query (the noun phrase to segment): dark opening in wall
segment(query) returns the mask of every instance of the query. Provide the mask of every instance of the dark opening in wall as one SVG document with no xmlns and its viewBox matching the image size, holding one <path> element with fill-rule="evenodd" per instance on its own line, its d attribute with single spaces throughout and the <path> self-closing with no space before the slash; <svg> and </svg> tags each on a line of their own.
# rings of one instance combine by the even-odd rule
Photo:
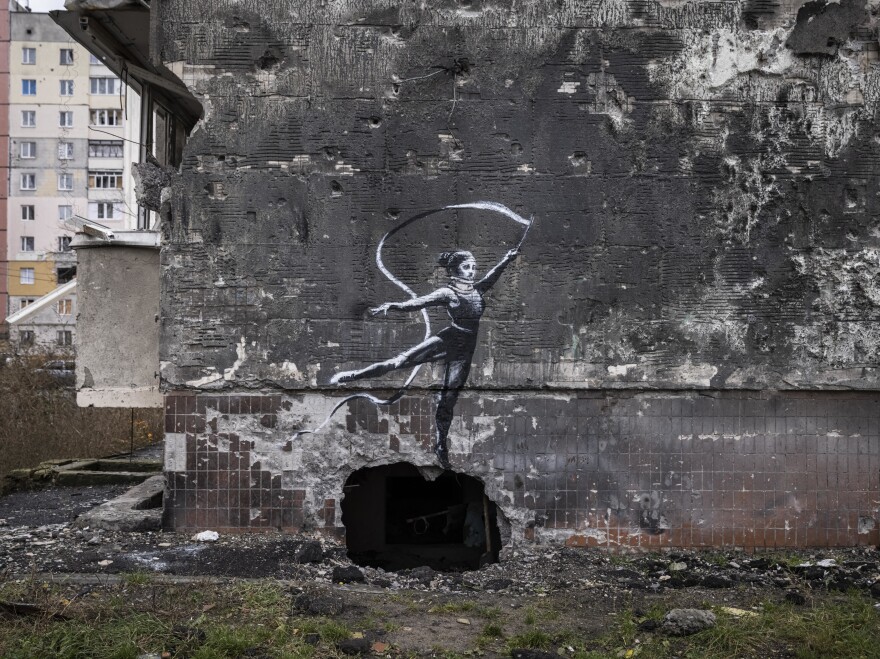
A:
<svg viewBox="0 0 880 659">
<path fill-rule="evenodd" d="M 497 561 L 501 543 L 496 505 L 486 497 L 483 483 L 476 478 L 446 470 L 433 481 L 426 480 L 415 466 L 406 462 L 391 465 L 360 469 L 348 478 L 341 506 L 349 557 L 357 564 L 393 571 L 427 565 L 436 570 L 469 570 Z"/>
</svg>

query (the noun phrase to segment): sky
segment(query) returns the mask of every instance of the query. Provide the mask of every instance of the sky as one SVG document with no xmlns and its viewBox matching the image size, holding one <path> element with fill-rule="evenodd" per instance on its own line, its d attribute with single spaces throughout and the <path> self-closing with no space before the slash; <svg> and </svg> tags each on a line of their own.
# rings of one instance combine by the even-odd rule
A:
<svg viewBox="0 0 880 659">
<path fill-rule="evenodd" d="M 64 9 L 64 0 L 29 0 L 30 9 L 35 12 L 47 12 L 54 9 Z M 19 0 L 20 4 L 24 5 L 28 5 L 28 0 Z"/>
</svg>

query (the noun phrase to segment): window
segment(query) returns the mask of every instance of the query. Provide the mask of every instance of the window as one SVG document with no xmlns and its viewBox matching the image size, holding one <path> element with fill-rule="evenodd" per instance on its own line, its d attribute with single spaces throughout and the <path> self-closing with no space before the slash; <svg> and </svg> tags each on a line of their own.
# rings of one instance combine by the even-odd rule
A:
<svg viewBox="0 0 880 659">
<path fill-rule="evenodd" d="M 24 221 L 31 221 L 35 220 L 35 207 L 32 205 L 21 205 L 21 219 Z"/>
<path fill-rule="evenodd" d="M 98 57 L 93 54 L 90 54 L 90 64 L 93 65 L 101 65 L 104 63 Z"/>
<path fill-rule="evenodd" d="M 90 94 L 95 95 L 112 95 L 118 93 L 118 80 L 114 77 L 90 77 Z"/>
<path fill-rule="evenodd" d="M 60 81 L 60 96 L 72 96 L 74 92 L 74 80 L 69 80 L 64 79 Z"/>
<path fill-rule="evenodd" d="M 72 206 L 68 205 L 58 205 L 58 217 L 59 221 L 63 221 L 71 219 L 73 217 L 73 213 Z"/>
<path fill-rule="evenodd" d="M 32 65 L 36 63 L 36 49 L 29 47 L 22 47 L 22 64 Z"/>
<path fill-rule="evenodd" d="M 119 158 L 123 157 L 123 142 L 115 140 L 90 140 L 88 153 L 89 157 L 112 158 Z"/>
<path fill-rule="evenodd" d="M 72 65 L 74 62 L 74 53 L 73 49 L 60 49 L 60 56 L 59 61 L 61 65 Z"/>
<path fill-rule="evenodd" d="M 35 173 L 23 173 L 20 177 L 20 190 L 36 190 Z"/>
<path fill-rule="evenodd" d="M 21 127 L 35 127 L 36 124 L 35 119 L 35 111 L 31 110 L 25 110 L 21 112 Z"/>
<path fill-rule="evenodd" d="M 98 189 L 122 189 L 122 171 L 89 171 L 89 182 L 88 187 Z"/>
<path fill-rule="evenodd" d="M 71 250 L 71 247 L 70 247 L 72 239 L 70 236 L 58 236 L 58 252 L 67 252 Z"/>
<path fill-rule="evenodd" d="M 35 278 L 35 272 L 34 268 L 21 268 L 19 272 L 19 283 L 21 284 L 30 285 L 34 284 Z"/>
<path fill-rule="evenodd" d="M 34 237 L 30 236 L 21 236 L 20 241 L 21 252 L 34 252 Z"/>
<path fill-rule="evenodd" d="M 59 127 L 73 127 L 73 111 L 61 111 L 59 114 Z"/>
<path fill-rule="evenodd" d="M 94 219 L 103 220 L 110 220 L 114 219 L 114 204 L 111 202 L 99 202 L 94 204 L 94 211 L 91 215 Z"/>
<path fill-rule="evenodd" d="M 29 305 L 34 303 L 35 299 L 33 298 L 22 298 L 19 302 L 19 310 L 25 309 Z"/>
<path fill-rule="evenodd" d="M 72 315 L 72 301 L 70 298 L 58 300 L 57 309 L 58 314 L 63 315 Z"/>
<path fill-rule="evenodd" d="M 101 110 L 92 110 L 90 114 L 91 120 L 91 125 L 106 126 L 116 126 L 121 125 L 121 114 L 120 110 L 103 109 Z"/>
<path fill-rule="evenodd" d="M 58 145 L 58 158 L 64 160 L 73 159 L 73 143 L 65 142 L 60 142 Z"/>
<path fill-rule="evenodd" d="M 58 330 L 56 334 L 57 338 L 56 343 L 60 346 L 70 346 L 73 344 L 72 337 L 72 330 Z"/>
<path fill-rule="evenodd" d="M 73 173 L 59 173 L 57 177 L 57 189 L 63 191 L 68 191 L 73 189 Z"/>
<path fill-rule="evenodd" d="M 32 330 L 20 330 L 18 335 L 20 344 L 26 346 L 32 346 L 35 342 L 35 332 Z"/>
<path fill-rule="evenodd" d="M 20 142 L 20 157 L 24 159 L 31 159 L 36 157 L 36 142 Z"/>
<path fill-rule="evenodd" d="M 36 95 L 36 87 L 37 87 L 35 79 L 22 79 L 22 95 Z"/>
<path fill-rule="evenodd" d="M 76 266 L 71 266 L 67 267 L 60 267 L 56 269 L 57 284 L 61 285 L 67 283 L 71 281 L 75 278 L 76 274 Z"/>
</svg>

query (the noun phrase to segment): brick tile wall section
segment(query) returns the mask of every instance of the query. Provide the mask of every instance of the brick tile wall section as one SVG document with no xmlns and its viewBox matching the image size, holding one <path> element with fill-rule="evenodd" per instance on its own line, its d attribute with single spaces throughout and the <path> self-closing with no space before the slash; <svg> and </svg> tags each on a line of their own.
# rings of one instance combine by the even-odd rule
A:
<svg viewBox="0 0 880 659">
<path fill-rule="evenodd" d="M 526 542 L 563 541 L 575 546 L 704 547 L 734 546 L 748 548 L 867 545 L 880 543 L 880 394 L 846 392 L 757 394 L 745 392 L 661 394 L 589 391 L 565 397 L 536 394 L 489 395 L 473 392 L 461 398 L 450 437 L 454 463 L 475 466 L 462 469 L 496 484 L 509 500 L 505 505 L 528 510 L 528 523 L 513 536 Z M 276 529 L 294 532 L 305 526 L 343 537 L 338 500 L 342 492 L 309 494 L 304 473 L 280 468 L 292 432 L 276 428 L 279 413 L 292 407 L 283 395 L 231 395 L 169 394 L 166 398 L 168 496 L 165 513 L 166 526 L 180 530 L 258 531 Z M 431 438 L 434 411 L 431 396 L 412 396 L 380 412 L 364 401 L 352 402 L 347 413 L 340 412 L 340 430 L 321 441 L 360 440 L 382 446 L 390 463 L 408 436 L 426 449 Z M 276 466 L 251 458 L 255 438 L 217 431 L 217 415 L 227 426 L 230 419 L 245 420 L 278 450 Z M 471 456 L 455 456 L 462 437 L 487 437 L 486 427 L 494 427 L 487 440 L 475 442 Z"/>
</svg>

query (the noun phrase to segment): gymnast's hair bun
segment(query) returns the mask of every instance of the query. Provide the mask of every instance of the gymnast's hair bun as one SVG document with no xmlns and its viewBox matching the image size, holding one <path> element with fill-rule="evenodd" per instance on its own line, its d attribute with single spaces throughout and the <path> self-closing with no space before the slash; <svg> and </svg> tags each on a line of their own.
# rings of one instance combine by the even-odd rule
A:
<svg viewBox="0 0 880 659">
<path fill-rule="evenodd" d="M 440 265 L 448 270 L 454 270 L 463 262 L 474 257 L 471 252 L 464 250 L 458 250 L 451 252 L 442 252 L 438 258 L 438 262 Z"/>
</svg>

